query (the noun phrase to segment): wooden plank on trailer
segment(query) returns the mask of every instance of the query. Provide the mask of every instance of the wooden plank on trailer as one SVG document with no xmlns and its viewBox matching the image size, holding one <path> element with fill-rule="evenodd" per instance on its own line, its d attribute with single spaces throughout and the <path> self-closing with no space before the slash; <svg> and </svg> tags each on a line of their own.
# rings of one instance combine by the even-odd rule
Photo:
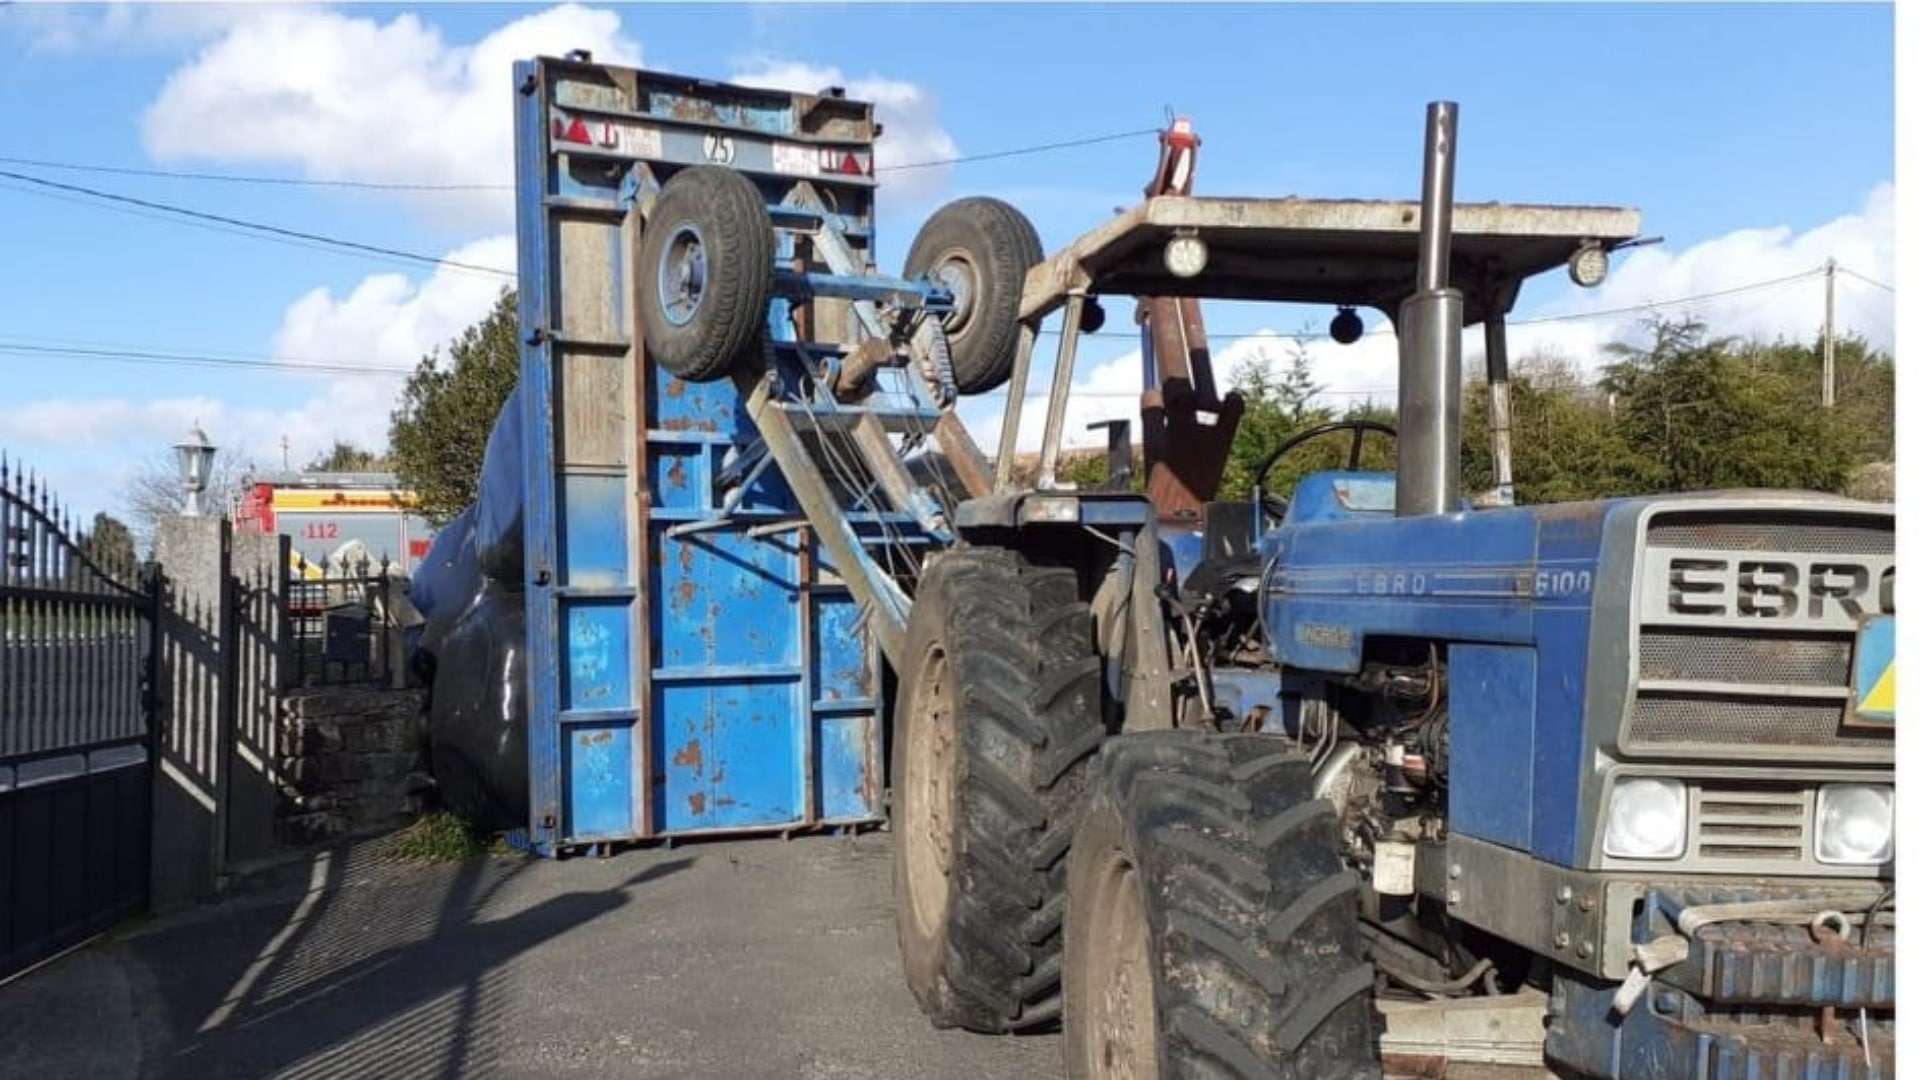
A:
<svg viewBox="0 0 1920 1080">
<path fill-rule="evenodd" d="M 555 213 L 555 231 L 559 257 L 554 291 L 560 301 L 556 330 L 575 337 L 616 340 L 624 335 L 619 310 L 624 306 L 612 292 L 619 276 L 611 272 L 620 230 L 602 220 L 588 220 Z"/>
<path fill-rule="evenodd" d="M 627 463 L 630 430 L 625 372 L 631 365 L 633 352 L 625 356 L 566 352 L 561 354 L 559 389 L 560 443 L 565 467 L 592 466 L 619 468 Z"/>
</svg>

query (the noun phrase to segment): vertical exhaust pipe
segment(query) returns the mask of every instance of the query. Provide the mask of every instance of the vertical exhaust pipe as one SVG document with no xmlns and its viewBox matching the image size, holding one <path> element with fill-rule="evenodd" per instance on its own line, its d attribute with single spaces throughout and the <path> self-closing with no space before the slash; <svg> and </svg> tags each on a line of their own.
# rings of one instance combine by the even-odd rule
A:
<svg viewBox="0 0 1920 1080">
<path fill-rule="evenodd" d="M 1459 504 L 1459 464 L 1461 448 L 1461 372 L 1463 293 L 1448 286 L 1449 277 L 1457 119 L 1457 104 L 1441 101 L 1427 106 L 1416 289 L 1400 306 L 1396 324 L 1399 346 L 1397 472 L 1395 513 L 1402 516 L 1453 512 Z"/>
</svg>

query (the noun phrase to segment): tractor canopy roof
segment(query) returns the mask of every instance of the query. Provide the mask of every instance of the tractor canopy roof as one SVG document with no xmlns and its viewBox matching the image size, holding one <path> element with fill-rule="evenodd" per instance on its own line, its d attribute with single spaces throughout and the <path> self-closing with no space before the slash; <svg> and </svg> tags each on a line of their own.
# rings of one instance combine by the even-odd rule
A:
<svg viewBox="0 0 1920 1080">
<path fill-rule="evenodd" d="M 1086 233 L 1032 269 L 1026 279 L 1019 317 L 1031 323 L 1056 309 L 1077 287 L 1093 295 L 1173 296 L 1370 306 L 1393 314 L 1415 285 L 1421 207 L 1414 201 L 1159 196 L 1145 201 Z M 1639 237 L 1640 211 L 1624 207 L 1459 203 L 1453 206 L 1450 283 L 1465 294 L 1467 323 L 1510 310 L 1523 279 L 1566 263 L 1584 246 L 1611 250 Z M 1175 276 L 1167 267 L 1166 244 L 1179 235 L 1195 236 L 1207 246 L 1204 268 L 1192 277 Z"/>
</svg>

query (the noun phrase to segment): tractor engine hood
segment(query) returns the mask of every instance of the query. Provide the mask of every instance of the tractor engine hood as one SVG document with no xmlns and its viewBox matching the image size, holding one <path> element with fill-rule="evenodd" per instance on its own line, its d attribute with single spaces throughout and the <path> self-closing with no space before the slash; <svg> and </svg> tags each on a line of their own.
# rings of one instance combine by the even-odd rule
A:
<svg viewBox="0 0 1920 1080">
<path fill-rule="evenodd" d="M 1892 611 L 1894 508 L 1817 494 L 1727 491 L 1393 518 L 1372 514 L 1286 525 L 1263 539 L 1262 611 L 1276 657 L 1292 668 L 1350 674 L 1362 669 L 1370 640 L 1408 639 L 1441 643 L 1449 667 L 1454 827 L 1569 867 L 1601 865 L 1593 821 L 1616 772 L 1732 772 L 1770 766 L 1892 767 L 1892 729 L 1857 725 L 1850 706 L 1853 641 L 1867 617 Z"/>
</svg>

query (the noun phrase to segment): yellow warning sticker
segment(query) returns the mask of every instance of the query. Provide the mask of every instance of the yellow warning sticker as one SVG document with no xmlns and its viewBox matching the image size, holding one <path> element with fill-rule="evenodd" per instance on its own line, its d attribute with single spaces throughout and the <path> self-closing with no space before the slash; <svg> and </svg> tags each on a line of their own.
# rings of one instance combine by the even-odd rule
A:
<svg viewBox="0 0 1920 1080">
<path fill-rule="evenodd" d="M 1854 704 L 1850 718 L 1851 722 L 1873 726 L 1892 726 L 1895 718 L 1896 677 L 1894 617 L 1877 615 L 1863 624 L 1856 641 L 1853 676 Z"/>
</svg>

